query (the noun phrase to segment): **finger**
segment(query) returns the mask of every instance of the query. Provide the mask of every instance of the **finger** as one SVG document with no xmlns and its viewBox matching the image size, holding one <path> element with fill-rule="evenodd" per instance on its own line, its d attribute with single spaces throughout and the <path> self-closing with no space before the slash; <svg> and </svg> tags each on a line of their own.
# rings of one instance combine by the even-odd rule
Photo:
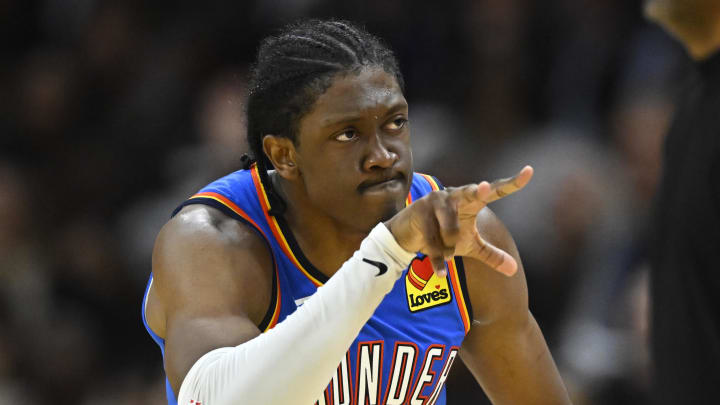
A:
<svg viewBox="0 0 720 405">
<path fill-rule="evenodd" d="M 445 262 L 444 258 L 440 257 L 441 258 L 431 259 L 431 261 L 433 264 L 433 268 L 435 275 L 439 278 L 445 278 L 447 275 L 447 270 L 445 266 Z"/>
<path fill-rule="evenodd" d="M 491 184 L 485 181 L 478 184 L 472 184 L 452 189 L 449 196 L 457 202 L 456 207 L 459 210 L 465 209 L 472 206 L 474 211 L 476 212 L 483 208 L 488 202 L 490 195 L 493 191 Z"/>
<path fill-rule="evenodd" d="M 516 273 L 518 266 L 514 258 L 506 252 L 485 241 L 477 232 L 475 236 L 478 244 L 478 250 L 476 258 L 480 260 L 492 268 L 507 276 L 511 276 Z"/>
<path fill-rule="evenodd" d="M 448 195 L 446 193 L 443 198 L 437 198 L 433 200 L 434 213 L 438 224 L 438 229 L 442 244 L 444 256 L 447 260 L 449 252 L 451 258 L 460 235 L 460 228 L 458 220 L 456 201 L 451 197 L 444 197 Z"/>
<path fill-rule="evenodd" d="M 495 201 L 513 193 L 525 187 L 529 182 L 533 175 L 534 171 L 531 166 L 526 166 L 513 177 L 494 181 L 491 185 L 491 191 L 485 200 L 486 204 Z"/>
<path fill-rule="evenodd" d="M 439 229 L 439 225 L 435 215 L 427 215 L 422 222 L 421 226 L 425 242 L 425 246 L 422 248 L 422 252 L 428 256 L 433 267 L 434 273 L 440 277 L 445 277 L 447 273 L 445 269 L 444 258 L 444 252 L 445 248 L 442 242 Z"/>
<path fill-rule="evenodd" d="M 445 189 L 449 193 L 450 197 L 459 203 L 471 203 L 477 201 L 478 197 L 478 184 L 469 184 L 464 186 L 458 187 L 449 187 Z"/>
</svg>

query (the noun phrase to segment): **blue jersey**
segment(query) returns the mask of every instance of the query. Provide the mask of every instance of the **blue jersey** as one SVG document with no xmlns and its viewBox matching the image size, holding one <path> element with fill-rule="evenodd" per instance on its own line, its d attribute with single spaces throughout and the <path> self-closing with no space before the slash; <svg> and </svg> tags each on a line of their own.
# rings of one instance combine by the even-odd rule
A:
<svg viewBox="0 0 720 405">
<path fill-rule="evenodd" d="M 444 384 L 462 342 L 470 327 L 470 302 L 467 295 L 462 261 L 459 257 L 447 262 L 448 276 L 439 279 L 434 273 L 427 257 L 418 255 L 382 301 L 373 315 L 364 326 L 340 363 L 328 386 L 315 405 L 411 404 L 445 404 L 445 391 Z M 236 171 L 206 186 L 176 209 L 174 214 L 187 204 L 204 204 L 214 207 L 258 232 L 264 238 L 272 252 L 274 265 L 272 301 L 259 327 L 263 332 L 272 328 L 303 304 L 328 278 L 313 266 L 300 249 L 284 218 L 269 215 L 269 202 L 255 165 L 249 170 Z M 442 187 L 433 177 L 415 172 L 406 204 Z M 148 331 L 159 346 L 164 357 L 164 340 L 149 328 L 143 311 L 143 320 Z M 169 384 L 166 382 L 168 403 L 173 405 L 177 403 Z M 151 275 L 144 302 L 153 279 Z"/>
</svg>

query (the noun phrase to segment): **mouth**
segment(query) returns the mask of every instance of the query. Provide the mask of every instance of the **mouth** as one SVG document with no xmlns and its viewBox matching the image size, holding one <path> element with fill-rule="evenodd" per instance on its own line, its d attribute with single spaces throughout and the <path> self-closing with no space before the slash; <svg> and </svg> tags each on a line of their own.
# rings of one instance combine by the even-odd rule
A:
<svg viewBox="0 0 720 405">
<path fill-rule="evenodd" d="M 396 174 L 375 179 L 367 180 L 361 183 L 358 187 L 358 191 L 361 193 L 379 191 L 387 190 L 390 191 L 404 186 L 405 179 L 401 173 L 396 173 Z"/>
</svg>

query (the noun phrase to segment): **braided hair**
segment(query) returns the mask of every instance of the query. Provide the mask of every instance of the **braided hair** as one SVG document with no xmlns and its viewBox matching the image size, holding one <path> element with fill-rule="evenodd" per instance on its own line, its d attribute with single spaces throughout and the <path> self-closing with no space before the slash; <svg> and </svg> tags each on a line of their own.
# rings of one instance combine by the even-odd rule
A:
<svg viewBox="0 0 720 405">
<path fill-rule="evenodd" d="M 281 216 L 286 208 L 285 202 L 272 188 L 267 171 L 272 165 L 263 152 L 263 137 L 269 134 L 288 138 L 298 145 L 297 133 L 301 117 L 311 110 L 314 103 L 331 85 L 335 75 L 351 72 L 359 72 L 363 67 L 377 66 L 395 77 L 400 88 L 404 93 L 404 81 L 394 54 L 380 39 L 354 24 L 340 20 L 318 20 L 312 19 L 288 25 L 276 35 L 268 37 L 261 42 L 251 78 L 247 103 L 247 138 L 252 158 L 247 155 L 242 156 L 243 167 L 248 169 L 254 161 L 257 165 L 260 179 L 267 192 L 270 203 L 270 215 Z"/>
</svg>

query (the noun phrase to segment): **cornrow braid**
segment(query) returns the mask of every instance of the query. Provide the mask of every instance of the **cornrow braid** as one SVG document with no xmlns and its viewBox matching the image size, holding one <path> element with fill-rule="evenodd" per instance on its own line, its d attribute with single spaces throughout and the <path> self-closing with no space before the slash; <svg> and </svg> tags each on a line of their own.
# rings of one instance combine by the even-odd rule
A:
<svg viewBox="0 0 720 405">
<path fill-rule="evenodd" d="M 263 152 L 263 137 L 269 134 L 289 138 L 298 146 L 297 133 L 300 119 L 330 86 L 334 77 L 339 74 L 358 71 L 365 67 L 377 66 L 395 77 L 400 88 L 404 93 L 404 81 L 394 54 L 382 41 L 362 28 L 347 21 L 337 20 L 313 20 L 302 21 L 286 26 L 276 35 L 268 37 L 261 42 L 252 72 L 247 105 L 247 139 L 253 158 L 246 156 L 242 158 L 243 167 L 247 169 L 256 161 L 261 182 L 267 191 L 270 204 L 270 215 L 282 216 L 286 209 L 286 204 L 273 188 L 266 171 L 273 166 Z"/>
</svg>

